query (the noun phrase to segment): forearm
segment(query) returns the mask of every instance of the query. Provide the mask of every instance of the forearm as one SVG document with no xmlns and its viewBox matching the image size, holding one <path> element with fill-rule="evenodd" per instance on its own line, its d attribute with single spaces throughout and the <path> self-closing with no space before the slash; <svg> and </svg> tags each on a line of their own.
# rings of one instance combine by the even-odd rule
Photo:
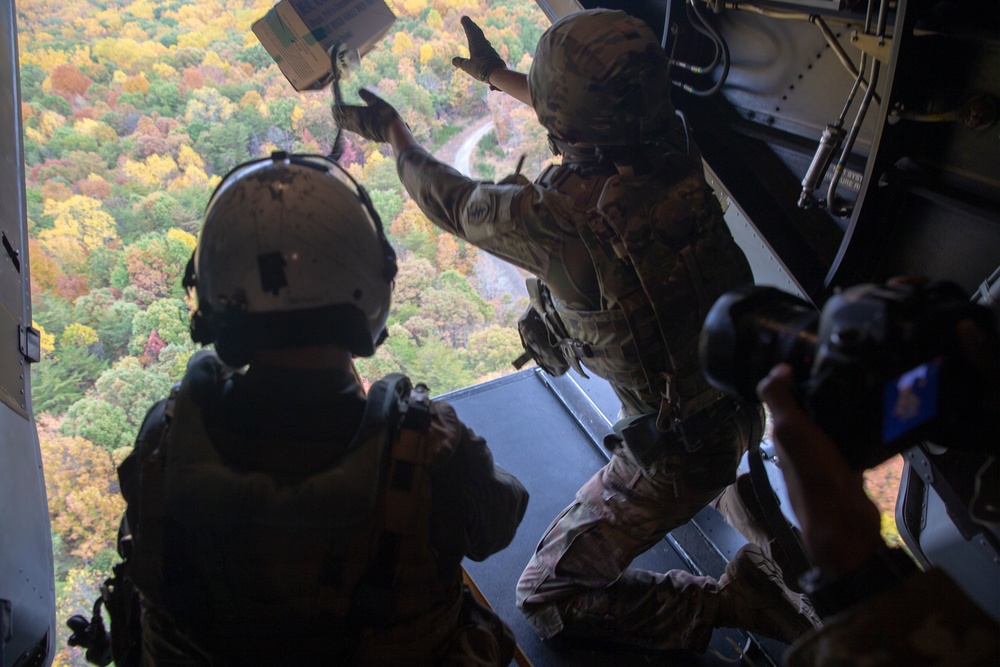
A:
<svg viewBox="0 0 1000 667">
<path fill-rule="evenodd" d="M 446 231 L 466 239 L 466 231 L 463 222 L 463 211 L 470 195 L 480 183 L 466 177 L 450 166 L 436 159 L 414 141 L 408 141 L 404 138 L 393 144 L 400 181 L 421 210 L 433 224 Z"/>
<path fill-rule="evenodd" d="M 419 146 L 419 144 L 414 137 L 406 123 L 398 117 L 390 123 L 387 130 L 388 138 L 388 142 L 393 151 L 394 156 L 398 157 L 407 148 Z"/>
<path fill-rule="evenodd" d="M 529 106 L 532 105 L 527 79 L 525 74 L 508 69 L 501 68 L 493 71 L 489 76 L 489 84 L 510 96 Z"/>
</svg>

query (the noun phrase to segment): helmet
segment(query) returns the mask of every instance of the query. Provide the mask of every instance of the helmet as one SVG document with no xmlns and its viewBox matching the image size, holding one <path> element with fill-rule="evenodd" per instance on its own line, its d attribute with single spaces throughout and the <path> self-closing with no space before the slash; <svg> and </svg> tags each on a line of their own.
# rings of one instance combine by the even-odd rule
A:
<svg viewBox="0 0 1000 667">
<path fill-rule="evenodd" d="M 275 153 L 270 157 L 239 165 L 225 177 L 209 200 L 203 226 L 183 284 L 196 289 L 199 310 L 192 316 L 192 338 L 201 344 L 215 343 L 218 354 L 230 366 L 241 366 L 248 362 L 253 351 L 335 343 L 359 356 L 371 356 L 384 337 L 396 267 L 395 253 L 386 240 L 381 222 L 365 190 L 335 163 L 324 157 Z"/>
<path fill-rule="evenodd" d="M 644 22 L 621 11 L 598 9 L 571 14 L 552 24 L 540 38 L 528 77 L 529 93 L 539 121 L 556 139 L 572 143 L 580 142 L 601 146 L 635 145 L 666 133 L 676 115 L 668 96 L 671 88 L 668 58 L 651 29 Z"/>
</svg>

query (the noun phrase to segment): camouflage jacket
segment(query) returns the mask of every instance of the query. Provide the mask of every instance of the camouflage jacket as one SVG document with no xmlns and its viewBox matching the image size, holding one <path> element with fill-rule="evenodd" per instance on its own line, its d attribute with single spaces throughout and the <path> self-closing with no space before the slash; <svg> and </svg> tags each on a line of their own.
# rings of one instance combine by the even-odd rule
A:
<svg viewBox="0 0 1000 667">
<path fill-rule="evenodd" d="M 415 146 L 397 155 L 397 166 L 403 185 L 433 223 L 488 252 L 536 275 L 547 285 L 564 329 L 560 345 L 586 368 L 610 382 L 630 414 L 663 411 L 664 397 L 699 409 L 719 398 L 700 374 L 697 349 L 701 323 L 716 298 L 729 289 L 753 280 L 748 263 L 725 225 L 719 204 L 705 182 L 700 161 L 677 152 L 656 175 L 635 176 L 587 165 L 549 167 L 535 182 L 493 183 L 468 179 Z"/>
<path fill-rule="evenodd" d="M 912 576 L 897 588 L 866 601 L 857 607 L 825 621 L 823 627 L 797 642 L 786 656 L 787 667 L 825 667 L 861 665 L 874 667 L 896 665 L 911 667 L 938 666 L 972 666 L 994 664 L 1000 651 L 1000 626 L 969 599 L 943 571 L 933 569 Z"/>
</svg>

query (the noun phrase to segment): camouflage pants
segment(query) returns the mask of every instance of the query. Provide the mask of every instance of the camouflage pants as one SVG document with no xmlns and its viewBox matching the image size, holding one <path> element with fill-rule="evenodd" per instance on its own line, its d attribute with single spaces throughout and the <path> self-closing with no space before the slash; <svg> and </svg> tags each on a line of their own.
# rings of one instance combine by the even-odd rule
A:
<svg viewBox="0 0 1000 667">
<path fill-rule="evenodd" d="M 744 408 L 702 440 L 703 446 L 696 451 L 667 454 L 656 463 L 651 474 L 644 474 L 622 447 L 615 451 L 610 462 L 581 487 L 574 502 L 551 523 L 517 584 L 517 604 L 543 640 L 557 635 L 607 640 L 646 648 L 705 650 L 715 627 L 717 580 L 680 570 L 658 573 L 628 567 L 633 560 L 663 539 L 668 532 L 684 524 L 734 482 L 736 467 L 749 442 L 753 419 L 764 419 L 758 408 Z"/>
</svg>

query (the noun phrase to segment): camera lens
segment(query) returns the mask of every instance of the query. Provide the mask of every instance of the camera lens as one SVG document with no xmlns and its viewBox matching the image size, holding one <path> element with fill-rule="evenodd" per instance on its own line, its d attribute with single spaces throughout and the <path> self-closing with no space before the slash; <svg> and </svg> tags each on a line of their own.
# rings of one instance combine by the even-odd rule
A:
<svg viewBox="0 0 1000 667">
<path fill-rule="evenodd" d="M 816 352 L 818 312 L 810 303 L 772 287 L 747 286 L 727 293 L 717 300 L 706 318 L 701 335 L 699 351 L 702 368 L 708 381 L 722 392 L 756 401 L 756 385 L 778 363 L 784 362 L 792 365 L 798 382 L 807 378 Z"/>
</svg>

